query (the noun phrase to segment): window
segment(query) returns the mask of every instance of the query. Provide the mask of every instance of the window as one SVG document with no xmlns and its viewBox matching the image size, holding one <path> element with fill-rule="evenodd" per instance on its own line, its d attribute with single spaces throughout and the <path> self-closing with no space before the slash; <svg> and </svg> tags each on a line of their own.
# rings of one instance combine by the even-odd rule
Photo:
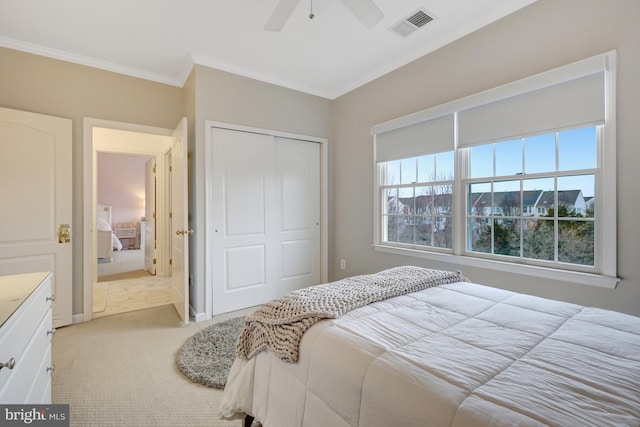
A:
<svg viewBox="0 0 640 427">
<path fill-rule="evenodd" d="M 378 125 L 373 127 L 376 169 L 375 208 L 375 245 L 377 250 L 436 259 L 457 264 L 466 264 L 613 288 L 616 282 L 615 107 L 615 52 L 609 52 L 501 87 Z"/>
<path fill-rule="evenodd" d="M 385 162 L 381 165 L 382 171 L 383 183 L 380 187 L 381 194 L 380 199 L 384 201 L 382 222 L 383 223 L 384 242 L 440 248 L 452 249 L 452 200 L 454 176 L 454 151 L 445 152 Z"/>
<path fill-rule="evenodd" d="M 467 240 L 466 251 L 526 259 L 535 264 L 552 266 L 559 263 L 572 264 L 571 268 L 579 270 L 581 266 L 595 267 L 595 214 L 597 163 L 597 126 L 581 128 L 501 142 L 475 146 L 468 149 L 469 177 L 463 180 L 466 191 L 466 224 Z"/>
</svg>

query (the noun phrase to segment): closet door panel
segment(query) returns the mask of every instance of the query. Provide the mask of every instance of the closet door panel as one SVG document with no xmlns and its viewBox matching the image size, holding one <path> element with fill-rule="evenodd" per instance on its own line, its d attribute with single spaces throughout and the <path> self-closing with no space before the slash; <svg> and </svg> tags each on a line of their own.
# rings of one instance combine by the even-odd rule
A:
<svg viewBox="0 0 640 427">
<path fill-rule="evenodd" d="M 276 168 L 280 205 L 279 214 L 280 220 L 278 234 L 282 265 L 279 281 L 280 294 L 320 283 L 320 194 L 319 190 L 320 180 L 320 144 L 285 138 L 276 138 Z"/>
</svg>

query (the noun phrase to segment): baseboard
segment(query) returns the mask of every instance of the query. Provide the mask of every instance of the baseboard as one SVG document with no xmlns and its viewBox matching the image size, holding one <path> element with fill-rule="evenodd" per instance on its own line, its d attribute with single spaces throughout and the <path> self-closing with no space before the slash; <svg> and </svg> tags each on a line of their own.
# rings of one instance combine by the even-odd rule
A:
<svg viewBox="0 0 640 427">
<path fill-rule="evenodd" d="M 206 320 L 206 314 L 204 313 L 195 313 L 192 306 L 190 306 L 190 317 L 193 318 L 194 322 L 200 322 Z"/>
<path fill-rule="evenodd" d="M 82 323 L 85 322 L 85 318 L 84 314 L 74 314 L 76 315 L 72 315 L 72 324 Z"/>
</svg>

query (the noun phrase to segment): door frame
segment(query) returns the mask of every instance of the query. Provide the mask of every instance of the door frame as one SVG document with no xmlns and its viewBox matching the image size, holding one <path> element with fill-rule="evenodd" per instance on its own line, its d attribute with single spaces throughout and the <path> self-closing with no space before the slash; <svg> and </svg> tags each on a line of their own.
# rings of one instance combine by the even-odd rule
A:
<svg viewBox="0 0 640 427">
<path fill-rule="evenodd" d="M 209 259 L 213 251 L 213 230 L 205 225 L 211 223 L 213 213 L 210 207 L 213 202 L 212 195 L 213 167 L 210 163 L 212 136 L 210 131 L 212 127 L 267 135 L 277 137 L 300 140 L 320 144 L 320 279 L 320 283 L 326 283 L 328 279 L 328 162 L 328 139 L 319 137 L 248 126 L 239 125 L 209 120 L 205 120 L 204 169 L 204 181 L 205 201 L 204 206 L 205 228 L 204 259 Z M 211 319 L 213 311 L 213 275 L 210 268 L 205 268 L 204 277 L 205 319 Z"/>
<path fill-rule="evenodd" d="M 96 228 L 97 178 L 97 155 L 98 151 L 107 152 L 155 156 L 157 165 L 158 187 L 156 204 L 159 208 L 157 214 L 160 224 L 166 223 L 164 208 L 166 203 L 166 183 L 167 167 L 165 163 L 165 154 L 171 147 L 173 129 L 169 129 L 86 117 L 83 120 L 83 245 L 82 257 L 83 269 L 83 321 L 91 321 L 93 310 L 93 285 L 97 280 L 97 234 L 93 232 Z M 113 130 L 128 131 L 155 136 L 166 137 L 150 143 L 146 142 L 133 145 L 104 144 L 99 141 L 94 141 L 93 132 L 95 127 Z M 162 227 L 158 227 L 158 234 L 157 239 L 160 243 L 159 254 L 158 274 L 163 277 L 169 254 L 167 243 L 168 239 Z"/>
</svg>

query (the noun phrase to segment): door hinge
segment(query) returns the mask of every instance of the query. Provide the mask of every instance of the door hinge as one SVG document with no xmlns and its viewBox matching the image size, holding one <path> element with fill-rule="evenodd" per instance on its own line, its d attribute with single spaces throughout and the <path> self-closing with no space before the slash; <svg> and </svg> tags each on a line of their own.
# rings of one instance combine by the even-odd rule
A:
<svg viewBox="0 0 640 427">
<path fill-rule="evenodd" d="M 172 265 L 172 259 L 169 259 L 169 265 Z"/>
<path fill-rule="evenodd" d="M 153 169 L 153 173 L 156 173 L 156 166 L 154 163 Z"/>
<path fill-rule="evenodd" d="M 153 262 L 153 264 L 156 265 L 157 261 L 154 257 Z"/>
<path fill-rule="evenodd" d="M 154 212 L 152 216 L 155 221 L 156 218 L 156 213 Z"/>
<path fill-rule="evenodd" d="M 172 219 L 172 212 L 169 213 L 169 218 Z"/>
<path fill-rule="evenodd" d="M 170 164 L 169 168 L 169 172 L 172 172 L 172 167 Z"/>
</svg>

